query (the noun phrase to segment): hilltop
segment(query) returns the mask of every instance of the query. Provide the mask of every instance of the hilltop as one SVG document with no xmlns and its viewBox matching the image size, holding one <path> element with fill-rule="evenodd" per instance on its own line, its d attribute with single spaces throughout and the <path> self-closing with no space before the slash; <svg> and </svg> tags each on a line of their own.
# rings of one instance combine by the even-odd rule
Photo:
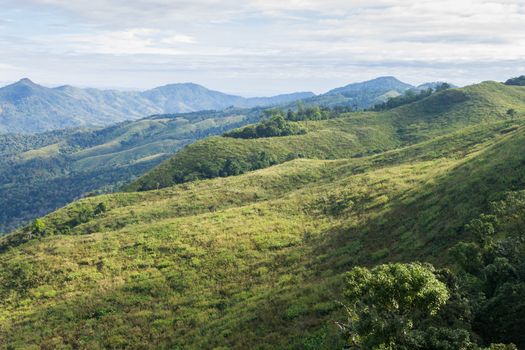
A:
<svg viewBox="0 0 525 350">
<path fill-rule="evenodd" d="M 525 140 L 525 88 L 488 82 L 464 88 L 442 91 L 421 100 L 386 111 L 342 114 L 332 119 L 293 122 L 306 133 L 283 136 L 253 138 L 213 137 L 190 145 L 132 185 L 131 189 L 163 188 L 156 190 L 112 194 L 81 199 L 0 240 L 0 338 L 11 348 L 38 346 L 50 348 L 291 349 L 341 349 L 345 341 L 333 323 L 346 317 L 339 301 L 343 297 L 345 273 L 357 265 L 370 266 L 388 262 L 424 261 L 457 269 L 450 248 L 463 241 L 472 252 L 478 239 L 468 224 L 477 220 L 482 224 L 498 213 L 502 239 L 522 223 L 525 154 L 520 151 Z M 522 320 L 505 334 L 497 333 L 502 321 L 490 303 L 481 310 L 473 309 L 472 318 L 448 326 L 482 344 L 513 341 L 522 346 L 519 330 Z M 224 161 L 250 165 L 232 176 L 198 180 Z M 466 288 L 461 299 L 451 298 L 447 306 L 451 323 L 469 292 Z M 261 169 L 253 171 L 252 154 L 265 154 Z M 490 290 L 477 289 L 487 300 L 501 303 Z M 508 266 L 500 259 L 486 271 Z M 177 184 L 181 172 L 189 175 Z M 509 306 L 505 301 L 495 309 Z"/>
<path fill-rule="evenodd" d="M 389 98 L 401 95 L 411 89 L 418 89 L 414 86 L 403 82 L 391 76 L 380 77 L 367 81 L 349 84 L 345 86 L 333 89 L 323 94 L 309 98 L 303 100 L 306 105 L 319 105 L 331 107 L 340 106 L 346 106 L 350 107 L 354 110 L 360 110 L 369 108 L 378 103 L 384 102 Z"/>
</svg>

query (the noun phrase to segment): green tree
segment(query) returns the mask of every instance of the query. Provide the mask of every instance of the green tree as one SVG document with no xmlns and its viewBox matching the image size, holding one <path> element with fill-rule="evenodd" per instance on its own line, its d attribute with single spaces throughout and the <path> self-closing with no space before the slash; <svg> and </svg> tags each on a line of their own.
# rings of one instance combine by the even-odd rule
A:
<svg viewBox="0 0 525 350">
<path fill-rule="evenodd" d="M 512 109 L 508 109 L 506 113 L 508 116 L 512 117 L 516 116 L 517 113 L 516 110 L 511 108 Z"/>
<path fill-rule="evenodd" d="M 45 234 L 46 229 L 46 225 L 43 219 L 38 219 L 34 220 L 31 226 L 31 232 L 35 235 L 40 235 Z"/>
<path fill-rule="evenodd" d="M 397 263 L 380 265 L 371 269 L 360 267 L 353 268 L 346 276 L 346 282 L 345 297 L 349 319 L 348 325 L 342 326 L 348 331 L 350 346 L 361 349 L 412 349 L 419 348 L 413 343 L 418 341 L 417 325 L 421 324 L 424 320 L 435 315 L 443 305 L 448 301 L 449 295 L 446 285 L 437 278 L 431 265 L 425 265 L 417 263 L 404 264 Z"/>
<path fill-rule="evenodd" d="M 436 87 L 436 92 L 438 92 L 446 90 L 451 88 L 451 85 L 449 83 L 443 82 L 445 83 L 442 83 L 437 86 Z"/>
<path fill-rule="evenodd" d="M 523 75 L 521 76 L 509 79 L 504 83 L 507 85 L 512 85 L 521 86 L 525 86 L 525 75 Z"/>
<path fill-rule="evenodd" d="M 95 208 L 94 213 L 94 215 L 99 215 L 107 211 L 107 207 L 105 203 L 104 202 L 100 202 Z"/>
</svg>

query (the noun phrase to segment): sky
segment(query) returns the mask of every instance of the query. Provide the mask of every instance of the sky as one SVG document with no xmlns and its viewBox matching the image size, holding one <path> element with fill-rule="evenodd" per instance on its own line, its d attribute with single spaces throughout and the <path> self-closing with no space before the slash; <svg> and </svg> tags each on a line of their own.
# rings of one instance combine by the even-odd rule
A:
<svg viewBox="0 0 525 350">
<path fill-rule="evenodd" d="M 332 88 L 385 75 L 392 75 L 408 83 L 417 84 L 429 81 L 446 81 L 462 85 L 488 80 L 502 80 L 525 73 L 525 0 L 431 0 L 242 0 L 0 0 L 0 84 L 6 84 L 25 77 L 47 86 L 67 84 L 102 88 L 145 89 L 171 83 L 194 82 L 216 90 L 248 96 L 258 96 L 297 91 L 324 92 Z"/>
</svg>

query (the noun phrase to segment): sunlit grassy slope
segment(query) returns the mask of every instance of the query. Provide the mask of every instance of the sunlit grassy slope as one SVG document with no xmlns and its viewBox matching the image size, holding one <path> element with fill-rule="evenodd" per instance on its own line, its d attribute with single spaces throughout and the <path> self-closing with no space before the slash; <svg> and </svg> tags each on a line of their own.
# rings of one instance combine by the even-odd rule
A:
<svg viewBox="0 0 525 350">
<path fill-rule="evenodd" d="M 378 153 L 430 139 L 466 127 L 484 123 L 514 119 L 519 112 L 524 113 L 525 103 L 523 97 L 524 91 L 522 87 L 511 87 L 492 82 L 488 82 L 461 89 L 452 89 L 435 94 L 426 99 L 382 113 L 353 113 L 337 120 L 301 122 L 303 128 L 307 130 L 306 134 L 276 138 L 240 139 L 225 137 L 210 138 L 191 144 L 154 170 L 125 188 L 129 190 L 141 190 L 154 189 L 200 178 L 217 177 L 232 159 L 238 161 L 245 170 L 255 169 L 282 162 L 299 157 L 322 159 L 333 159 L 362 156 Z M 261 153 L 269 161 L 261 162 Z M 507 114 L 512 108 L 517 114 Z"/>
<path fill-rule="evenodd" d="M 420 259 L 440 265 L 447 263 L 447 248 L 464 238 L 463 225 L 486 209 L 489 202 L 502 197 L 507 191 L 525 189 L 525 118 L 525 89 L 487 83 L 447 93 L 468 94 L 469 98 L 446 106 L 431 99 L 382 114 L 358 114 L 335 120 L 308 123 L 309 132 L 303 136 L 248 140 L 212 138 L 194 145 L 181 153 L 189 161 L 189 150 L 196 150 L 194 162 L 205 161 L 209 150 L 243 156 L 247 150 L 263 150 L 282 157 L 275 166 L 235 176 L 195 181 L 152 191 L 120 193 L 82 199 L 43 218 L 39 229 L 27 227 L 0 239 L 0 343 L 3 348 L 86 349 L 119 348 L 148 349 L 331 349 L 341 347 L 333 321 L 343 317 L 337 302 L 341 295 L 341 275 L 353 266 Z M 288 152 L 302 152 L 306 158 L 284 161 Z M 424 112 L 425 105 L 443 109 Z M 506 114 L 512 108 L 517 114 Z"/>
<path fill-rule="evenodd" d="M 123 123 L 95 131 L 68 131 L 26 136 L 10 135 L 0 137 L 0 205 L 3 209 L 0 213 L 0 235 L 29 222 L 89 193 L 110 192 L 146 172 L 189 143 L 206 136 L 220 134 L 228 130 L 257 120 L 261 109 L 242 110 L 238 109 L 230 109 L 222 112 L 207 111 L 175 115 L 160 115 Z"/>
</svg>

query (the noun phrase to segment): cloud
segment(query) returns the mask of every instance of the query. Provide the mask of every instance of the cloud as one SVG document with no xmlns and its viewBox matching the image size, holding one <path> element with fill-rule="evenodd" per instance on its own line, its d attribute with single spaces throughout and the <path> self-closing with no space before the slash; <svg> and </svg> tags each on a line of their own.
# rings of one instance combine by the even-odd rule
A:
<svg viewBox="0 0 525 350">
<path fill-rule="evenodd" d="M 180 48 L 187 44 L 191 44 L 196 41 L 190 36 L 182 34 L 176 34 L 163 32 L 159 30 L 146 28 L 134 28 L 128 30 L 104 32 L 96 34 L 80 35 L 67 35 L 62 38 L 65 45 L 65 49 L 75 54 L 89 53 L 94 54 L 123 55 L 178 55 L 185 52 Z"/>
<path fill-rule="evenodd" d="M 2 23 L 0 62 L 24 67 L 29 75 L 53 76 L 55 80 L 88 79 L 81 84 L 104 83 L 111 79 L 139 87 L 182 79 L 222 85 L 240 92 L 257 90 L 313 89 L 319 91 L 336 84 L 387 74 L 398 74 L 417 83 L 437 77 L 463 83 L 490 78 L 500 78 L 525 71 L 525 3 L 520 0 L 416 0 L 249 0 L 102 0 L 79 1 L 59 0 L 3 0 L 5 14 Z"/>
</svg>

